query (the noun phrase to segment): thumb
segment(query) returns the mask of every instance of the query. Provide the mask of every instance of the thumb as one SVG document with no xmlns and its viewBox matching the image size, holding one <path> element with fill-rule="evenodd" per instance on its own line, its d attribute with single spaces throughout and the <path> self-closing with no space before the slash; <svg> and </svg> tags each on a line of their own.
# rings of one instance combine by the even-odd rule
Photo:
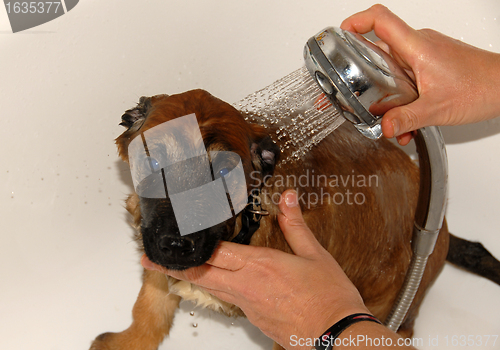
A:
<svg viewBox="0 0 500 350">
<path fill-rule="evenodd" d="M 431 119 L 429 104 L 425 102 L 423 98 L 421 97 L 411 103 L 403 106 L 394 108 L 385 113 L 382 119 L 381 125 L 384 136 L 390 138 L 404 134 L 418 129 L 422 127 L 432 125 L 428 123 Z"/>
<path fill-rule="evenodd" d="M 323 249 L 311 231 L 307 226 L 302 216 L 302 213 L 299 204 L 299 199 L 296 191 L 292 190 L 286 190 L 281 196 L 279 206 L 281 212 L 278 218 L 279 225 L 288 243 L 295 254 L 302 257 L 316 256 L 319 250 Z"/>
</svg>

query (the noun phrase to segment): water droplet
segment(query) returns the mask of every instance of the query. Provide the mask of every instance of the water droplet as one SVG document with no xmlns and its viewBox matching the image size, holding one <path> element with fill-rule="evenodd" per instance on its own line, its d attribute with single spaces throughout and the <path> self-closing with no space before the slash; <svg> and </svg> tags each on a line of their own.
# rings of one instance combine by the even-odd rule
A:
<svg viewBox="0 0 500 350">
<path fill-rule="evenodd" d="M 194 316 L 195 312 L 194 314 L 194 311 L 191 311 L 190 314 L 192 316 Z"/>
<path fill-rule="evenodd" d="M 192 326 L 193 327 L 195 328 L 199 326 L 198 325 L 197 323 L 193 323 Z"/>
</svg>

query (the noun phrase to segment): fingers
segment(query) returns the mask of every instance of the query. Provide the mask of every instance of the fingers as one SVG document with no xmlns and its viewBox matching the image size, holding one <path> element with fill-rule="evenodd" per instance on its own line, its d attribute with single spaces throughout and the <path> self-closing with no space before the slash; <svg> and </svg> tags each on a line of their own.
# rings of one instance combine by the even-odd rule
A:
<svg viewBox="0 0 500 350">
<path fill-rule="evenodd" d="M 191 282 L 204 288 L 223 292 L 227 292 L 231 291 L 231 280 L 229 277 L 230 272 L 223 269 L 219 269 L 206 264 L 184 270 L 171 270 L 156 264 L 150 261 L 145 254 L 141 258 L 141 264 L 145 269 L 159 272 L 181 280 Z"/>
<path fill-rule="evenodd" d="M 279 206 L 281 213 L 278 217 L 278 221 L 281 229 L 288 243 L 295 254 L 303 257 L 316 256 L 319 250 L 323 250 L 321 246 L 305 223 L 299 206 L 297 193 L 293 190 L 286 190 L 281 196 Z"/>
<path fill-rule="evenodd" d="M 402 145 L 407 144 L 411 139 L 411 135 L 407 135 L 408 133 L 432 124 L 428 122 L 433 119 L 429 113 L 431 109 L 428 107 L 432 103 L 426 102 L 426 98 L 421 96 L 415 101 L 407 105 L 394 108 L 385 113 L 382 119 L 381 125 L 384 136 L 389 138 L 394 137 L 398 137 L 398 142 Z M 437 125 L 436 120 L 434 117 L 434 125 Z"/>
<path fill-rule="evenodd" d="M 391 54 L 391 51 L 389 45 L 381 40 L 378 40 L 373 43 L 376 45 L 380 48 L 385 52 L 388 54 Z"/>
<path fill-rule="evenodd" d="M 413 134 L 411 133 L 406 133 L 402 135 L 401 135 L 396 138 L 398 143 L 402 146 L 404 146 L 408 144 L 413 138 Z"/>
<path fill-rule="evenodd" d="M 221 242 L 219 246 L 212 255 L 210 259 L 206 262 L 207 264 L 218 268 L 227 270 L 232 271 L 237 271 L 243 268 L 248 260 L 251 259 L 252 253 L 255 248 L 248 249 L 247 250 L 248 246 L 229 242 Z"/>
<path fill-rule="evenodd" d="M 397 51 L 401 51 L 411 35 L 414 31 L 412 28 L 383 5 L 375 5 L 366 10 L 355 14 L 344 20 L 341 25 L 342 29 L 363 34 L 367 33 L 373 30 L 377 36 L 379 38 L 389 46 L 394 49 L 397 48 Z"/>
<path fill-rule="evenodd" d="M 415 75 L 413 71 L 415 53 L 413 52 L 420 42 L 418 33 L 398 17 L 385 7 L 381 5 L 375 5 L 367 10 L 355 14 L 344 21 L 341 26 L 343 29 L 361 33 L 366 33 L 372 30 L 382 40 L 377 45 L 392 55 L 399 65 L 401 65 L 415 82 Z M 398 141 L 402 146 L 408 144 L 412 138 L 410 132 L 426 125 L 427 115 L 426 109 L 420 98 L 410 104 L 395 108 L 387 112 L 382 119 L 382 130 L 384 135 L 389 138 L 396 137 Z"/>
<path fill-rule="evenodd" d="M 150 261 L 145 253 L 141 258 L 141 264 L 145 269 L 150 270 L 157 271 L 171 276 L 179 279 L 193 282 L 199 280 L 204 274 L 206 267 L 202 265 L 197 267 L 186 270 L 178 271 L 180 270 L 171 270 Z"/>
<path fill-rule="evenodd" d="M 147 258 L 146 254 L 143 254 L 141 258 L 141 264 L 143 267 L 144 268 L 148 270 L 158 271 L 162 272 L 160 270 L 162 267 L 152 262 Z"/>
<path fill-rule="evenodd" d="M 191 282 L 200 286 L 206 289 L 215 290 L 222 292 L 229 292 L 234 289 L 236 282 L 233 273 L 244 268 L 247 262 L 252 260 L 254 256 L 259 255 L 262 249 L 267 248 L 255 247 L 251 247 L 229 242 L 221 242 L 214 252 L 209 260 L 203 265 L 183 270 L 171 270 L 150 261 L 144 253 L 141 259 L 141 264 L 145 269 L 157 271 L 178 279 Z"/>
</svg>

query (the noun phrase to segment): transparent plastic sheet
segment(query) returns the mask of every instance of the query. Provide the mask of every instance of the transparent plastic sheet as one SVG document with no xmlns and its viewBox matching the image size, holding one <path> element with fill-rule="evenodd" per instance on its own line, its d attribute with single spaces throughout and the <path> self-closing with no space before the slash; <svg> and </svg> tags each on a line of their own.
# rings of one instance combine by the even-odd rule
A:
<svg viewBox="0 0 500 350">
<path fill-rule="evenodd" d="M 244 209 L 247 203 L 247 192 L 246 181 L 241 160 L 237 153 L 226 151 L 212 151 L 207 153 L 196 118 L 195 113 L 163 123 L 148 130 L 134 138 L 130 143 L 128 149 L 130 167 L 135 190 L 140 197 L 147 198 L 169 198 L 171 203 L 181 236 L 212 227 L 227 220 Z"/>
</svg>

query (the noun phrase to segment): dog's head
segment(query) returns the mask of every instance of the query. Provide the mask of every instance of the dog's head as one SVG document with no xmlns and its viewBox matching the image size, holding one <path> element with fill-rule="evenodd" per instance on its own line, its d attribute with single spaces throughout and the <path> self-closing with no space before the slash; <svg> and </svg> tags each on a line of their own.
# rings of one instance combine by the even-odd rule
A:
<svg viewBox="0 0 500 350">
<path fill-rule="evenodd" d="M 129 199 L 128 208 L 132 213 L 140 230 L 140 236 L 145 252 L 150 260 L 167 268 L 179 270 L 201 265 L 209 259 L 220 240 L 230 240 L 235 234 L 236 215 L 246 203 L 249 192 L 262 184 L 266 176 L 272 174 L 279 155 L 279 149 L 271 140 L 262 127 L 247 123 L 235 108 L 202 90 L 195 90 L 176 95 L 159 95 L 151 97 L 142 97 L 136 107 L 125 112 L 121 124 L 128 129 L 115 140 L 122 159 L 130 165 L 136 191 Z"/>
</svg>

